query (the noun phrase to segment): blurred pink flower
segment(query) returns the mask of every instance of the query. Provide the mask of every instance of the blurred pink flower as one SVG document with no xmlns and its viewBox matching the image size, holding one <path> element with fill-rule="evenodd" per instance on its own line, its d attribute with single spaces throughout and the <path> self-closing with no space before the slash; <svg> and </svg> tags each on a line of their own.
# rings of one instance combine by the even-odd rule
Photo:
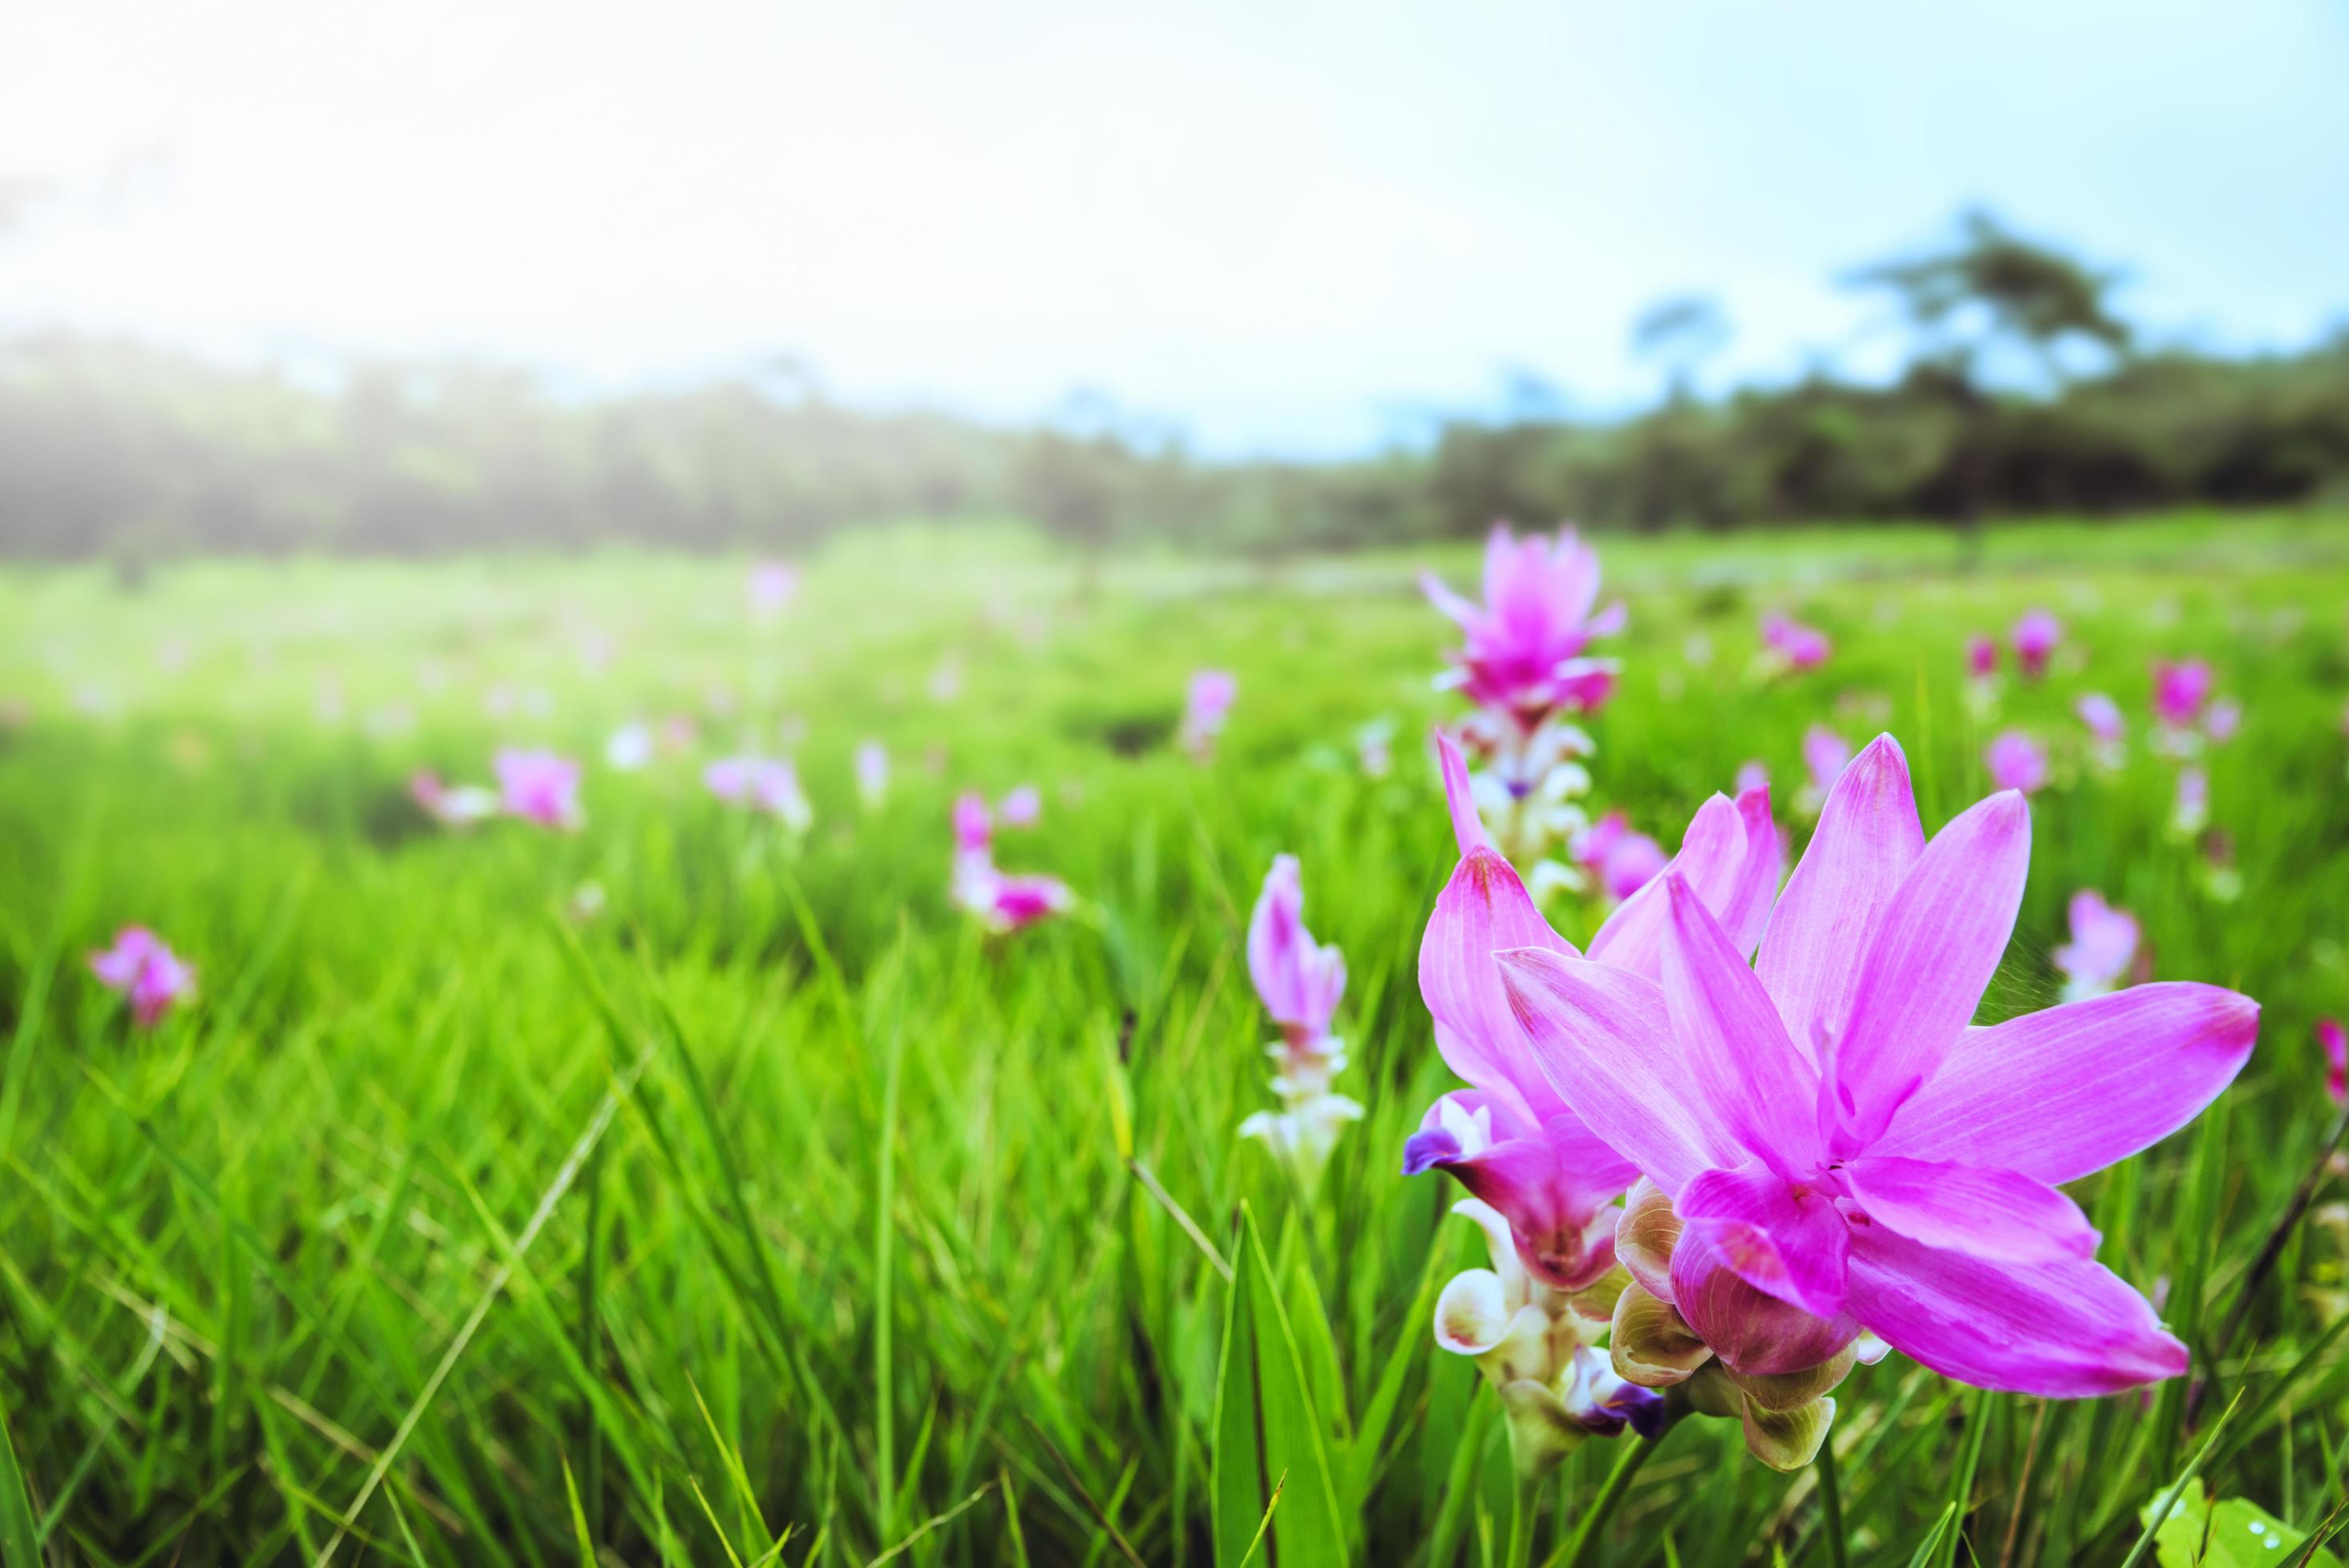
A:
<svg viewBox="0 0 2349 1568">
<path fill-rule="evenodd" d="M 1005 827 L 1024 828 L 1034 826 L 1040 818 L 1043 801 L 1040 791 L 1034 785 L 1020 785 L 1005 796 L 999 805 L 998 814 L 1000 821 Z"/>
<path fill-rule="evenodd" d="M 195 970 L 174 954 L 161 939 L 144 926 L 122 927 L 110 948 L 90 954 L 88 961 L 91 971 L 104 985 L 129 997 L 136 1023 L 142 1027 L 153 1027 L 167 1008 L 191 1001 L 195 993 Z"/>
<path fill-rule="evenodd" d="M 1825 662 L 1831 653 L 1832 643 L 1824 632 L 1775 613 L 1764 616 L 1761 636 L 1765 648 L 1790 671 L 1798 672 L 1814 668 Z"/>
<path fill-rule="evenodd" d="M 742 756 L 714 760 L 704 769 L 704 786 L 718 799 L 776 817 L 795 831 L 803 831 L 812 824 L 812 813 L 793 766 L 788 761 L 752 756 Z"/>
<path fill-rule="evenodd" d="M 2153 707 L 2163 723 L 2180 728 L 2195 725 L 2212 691 L 2214 677 L 2211 666 L 2202 659 L 2176 662 L 2162 660 L 2153 664 Z"/>
<path fill-rule="evenodd" d="M 1615 664 L 1584 655 L 1590 642 L 1620 631 L 1627 614 L 1619 602 L 1593 614 L 1601 582 L 1598 556 L 1569 526 L 1552 539 L 1534 534 L 1519 542 L 1506 526 L 1496 526 L 1488 537 L 1483 577 L 1484 604 L 1478 605 L 1455 593 L 1432 573 L 1422 573 L 1422 590 L 1464 634 L 1464 646 L 1451 656 L 1457 667 L 1449 678 L 1476 706 L 1511 714 L 1527 730 L 1555 711 L 1594 712 L 1612 695 Z"/>
<path fill-rule="evenodd" d="M 955 799 L 951 817 L 956 848 L 958 853 L 985 852 L 990 849 L 992 833 L 992 818 L 984 797 L 976 791 L 965 791 Z"/>
<path fill-rule="evenodd" d="M 2204 734 L 2212 743 L 2223 743 L 2230 739 L 2240 728 L 2243 712 L 2240 703 L 2230 697 L 2221 697 L 2210 703 L 2204 716 Z"/>
<path fill-rule="evenodd" d="M 510 748 L 498 750 L 492 764 L 504 811 L 544 826 L 568 830 L 579 828 L 585 819 L 577 795 L 581 771 L 578 762 L 549 751 Z"/>
<path fill-rule="evenodd" d="M 1223 729 L 1237 696 L 1237 677 L 1226 670 L 1203 669 L 1195 672 L 1189 681 L 1178 738 L 1185 749 L 1204 761 L 1213 751 L 1214 741 Z"/>
<path fill-rule="evenodd" d="M 2052 960 L 2066 975 L 2064 1000 L 2075 1001 L 2106 994 L 2116 988 L 2136 958 L 2141 937 L 2139 923 L 2132 914 L 2111 905 L 2095 890 L 2083 890 L 2075 893 L 2067 907 L 2071 943 L 2054 949 Z"/>
<path fill-rule="evenodd" d="M 1759 759 L 1749 759 L 1740 765 L 1735 776 L 1733 787 L 1734 792 L 1741 795 L 1752 789 L 1767 788 L 1769 774 L 1766 765 Z"/>
<path fill-rule="evenodd" d="M 1806 729 L 1802 741 L 1802 757 L 1812 786 L 1824 799 L 1852 758 L 1851 747 L 1839 735 L 1823 726 L 1814 725 Z"/>
<path fill-rule="evenodd" d="M 2349 1105 L 2349 1034 L 2339 1020 L 2327 1016 L 2319 1020 L 2315 1027 L 2316 1037 L 2324 1053 L 2327 1065 L 2326 1092 L 2336 1106 Z"/>
<path fill-rule="evenodd" d="M 2035 678 L 2045 673 L 2050 657 L 2062 638 L 2062 625 L 2053 614 L 2043 609 L 2033 609 L 2023 615 L 2013 629 L 2012 639 L 2022 671 L 2026 676 Z"/>
<path fill-rule="evenodd" d="M 1624 813 L 1616 810 L 1575 835 L 1569 848 L 1573 856 L 1609 903 L 1619 903 L 1640 890 L 1660 872 L 1667 860 L 1656 841 L 1631 829 Z"/>
<path fill-rule="evenodd" d="M 2170 825 L 2173 832 L 2182 838 L 2189 838 L 2200 832 L 2209 820 L 2209 786 L 2207 772 L 2199 767 L 2188 766 L 2180 769 L 2178 776 Z"/>
<path fill-rule="evenodd" d="M 1988 635 L 1976 634 L 1969 638 L 1966 646 L 1966 661 L 1969 675 L 1978 678 L 1990 676 L 1996 673 L 2000 657 L 1999 644 Z"/>
<path fill-rule="evenodd" d="M 1580 1122 L 1669 1198 L 1681 1230 L 1663 1276 L 1634 1275 L 1677 1311 L 1733 1372 L 1751 1377 L 1816 1367 L 1866 1330 L 1937 1372 L 1981 1387 L 2059 1398 L 2105 1394 L 2182 1374 L 2189 1356 L 2138 1291 L 2093 1260 L 2098 1235 L 2062 1187 L 2147 1148 L 2190 1120 L 2235 1078 L 2253 1047 L 2260 1008 L 2251 999 L 2209 985 L 2153 984 L 1977 1028 L 1970 1024 L 2009 943 L 2029 868 L 2029 807 L 2016 793 L 1993 794 L 1925 839 L 1904 758 L 1888 735 L 1870 744 L 1840 776 L 1808 848 L 1768 915 L 1743 927 L 1718 919 L 1687 877 L 1664 875 L 1660 982 L 1536 944 L 1498 953 L 1507 1007 L 1546 1082 L 1570 1086 Z M 1760 1309 L 1784 1320 L 1751 1333 Z M 1764 927 L 1758 965 L 1745 955 Z"/>
<path fill-rule="evenodd" d="M 2080 696 L 2075 705 L 2075 712 L 2095 739 L 2107 743 L 2120 741 L 2126 733 L 2126 721 L 2118 706 L 2107 696 L 2099 692 L 2090 692 Z"/>
<path fill-rule="evenodd" d="M 771 560 L 754 563 L 749 573 L 747 583 L 748 596 L 752 609 L 761 615 L 771 615 L 784 606 L 796 593 L 800 582 L 799 571 L 789 562 Z"/>
<path fill-rule="evenodd" d="M 1334 945 L 1317 945 L 1302 919 L 1303 897 L 1299 862 L 1294 855 L 1281 854 L 1273 860 L 1252 914 L 1246 947 L 1249 971 L 1259 997 L 1290 1045 L 1306 1045 L 1325 1038 L 1347 980 L 1343 957 Z"/>
<path fill-rule="evenodd" d="M 2045 751 L 2033 737 L 2019 730 L 2008 730 L 1994 738 L 1986 751 L 1985 761 L 1995 789 L 2017 790 L 2026 795 L 2038 791 L 2048 780 L 2048 760 Z"/>
</svg>

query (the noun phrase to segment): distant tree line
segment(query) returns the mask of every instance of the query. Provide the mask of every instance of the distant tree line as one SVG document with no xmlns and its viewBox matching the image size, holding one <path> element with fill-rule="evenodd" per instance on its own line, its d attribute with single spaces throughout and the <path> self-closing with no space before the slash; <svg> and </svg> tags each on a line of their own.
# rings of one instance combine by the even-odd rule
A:
<svg viewBox="0 0 2349 1568">
<path fill-rule="evenodd" d="M 199 551 L 420 553 L 487 546 L 575 547 L 623 540 L 790 552 L 857 523 L 905 518 L 1025 517 L 1087 549 L 1144 539 L 1227 550 L 1340 548 L 1480 531 L 1497 516 L 1642 530 L 1831 519 L 1940 519 L 1961 526 L 1990 515 L 2349 500 L 2349 331 L 2308 352 L 2251 358 L 2141 349 L 2107 304 L 2114 278 L 1971 214 L 1950 246 L 1851 274 L 1897 303 L 1916 340 L 1913 358 L 1891 385 L 1868 385 L 1827 372 L 1706 402 L 1691 391 L 1695 369 L 1728 331 L 1709 301 L 1669 299 L 1641 317 L 1633 343 L 1666 367 L 1670 391 L 1654 409 L 1613 422 L 1547 416 L 1450 422 L 1427 447 L 1342 463 L 1209 462 L 1116 428 L 1006 430 L 937 414 L 857 411 L 772 376 L 623 397 L 564 397 L 523 374 L 466 366 L 353 366 L 324 378 L 228 367 L 121 342 L 47 335 L 0 342 L 0 552 L 20 556 L 141 558 Z"/>
</svg>

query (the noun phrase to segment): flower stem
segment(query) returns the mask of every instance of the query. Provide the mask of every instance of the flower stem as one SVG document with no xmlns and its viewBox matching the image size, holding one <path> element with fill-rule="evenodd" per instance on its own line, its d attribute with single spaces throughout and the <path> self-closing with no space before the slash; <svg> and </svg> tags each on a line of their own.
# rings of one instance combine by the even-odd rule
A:
<svg viewBox="0 0 2349 1568">
<path fill-rule="evenodd" d="M 1538 1511 L 1538 1479 L 1521 1472 L 1516 1476 L 1506 1555 L 1502 1559 L 1506 1568 L 1531 1568 L 1535 1518 Z"/>
<path fill-rule="evenodd" d="M 1604 1528 L 1642 1465 L 1663 1440 L 1661 1436 L 1652 1441 L 1627 1436 L 1620 1439 L 1626 1446 L 1568 1542 L 1552 1560 L 1552 1568 L 1578 1568 L 1588 1547 Z"/>
<path fill-rule="evenodd" d="M 1826 1538 L 1832 1568 L 1848 1568 L 1846 1541 L 1832 1433 L 1821 1444 L 1816 1461 L 1818 1485 L 1822 1508 L 1821 1528 Z"/>
</svg>

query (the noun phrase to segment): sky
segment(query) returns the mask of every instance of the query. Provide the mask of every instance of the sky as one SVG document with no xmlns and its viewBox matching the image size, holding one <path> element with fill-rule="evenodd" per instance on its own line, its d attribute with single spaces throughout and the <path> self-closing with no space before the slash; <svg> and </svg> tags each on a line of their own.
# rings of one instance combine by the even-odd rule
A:
<svg viewBox="0 0 2349 1568">
<path fill-rule="evenodd" d="M 1067 408 L 1081 391 L 1216 455 L 1346 456 L 1423 434 L 1439 415 L 1494 411 L 1528 377 L 1581 414 L 1616 413 L 1655 397 L 1661 373 L 1631 351 L 1630 323 L 1659 297 L 1711 294 L 1733 328 L 1703 383 L 1785 378 L 1819 363 L 1881 375 L 1904 346 L 1887 304 L 1837 284 L 1854 264 L 1932 244 L 1971 203 L 2129 274 L 2118 303 L 2156 338 L 2230 350 L 2302 346 L 2349 315 L 2349 8 L 2333 0 L 1643 5 L 933 4 L 417 0 L 364 8 L 297 0 L 0 0 L 0 333 L 60 325 L 134 335 L 229 358 L 464 355 L 526 365 L 585 391 L 672 384 L 794 356 L 832 397 L 1023 421 Z"/>
</svg>

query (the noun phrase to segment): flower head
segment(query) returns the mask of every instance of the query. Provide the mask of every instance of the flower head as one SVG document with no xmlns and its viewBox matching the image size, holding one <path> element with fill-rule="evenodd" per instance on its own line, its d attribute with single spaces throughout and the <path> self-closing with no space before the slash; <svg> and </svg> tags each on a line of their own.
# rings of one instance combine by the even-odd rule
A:
<svg viewBox="0 0 2349 1568">
<path fill-rule="evenodd" d="M 1291 1042 L 1309 1042 L 1326 1037 L 1347 979 L 1344 960 L 1335 945 L 1317 945 L 1302 919 L 1303 898 L 1299 861 L 1291 854 L 1276 856 L 1254 909 L 1247 937 L 1247 958 L 1251 977 L 1266 1008 Z"/>
<path fill-rule="evenodd" d="M 990 851 L 993 827 L 991 813 L 984 797 L 975 790 L 967 790 L 957 797 L 952 809 L 951 820 L 957 853 L 987 852 Z"/>
<path fill-rule="evenodd" d="M 2045 673 L 2050 657 L 2062 638 L 2062 625 L 2053 614 L 2043 609 L 2033 609 L 2023 615 L 2013 629 L 2012 639 L 2020 666 L 2026 676 L 2035 678 Z"/>
<path fill-rule="evenodd" d="M 1227 670 L 1202 669 L 1193 675 L 1186 689 L 1185 706 L 1177 738 L 1185 750 L 1203 761 L 1212 754 L 1214 742 L 1223 730 L 1237 696 L 1237 678 Z"/>
<path fill-rule="evenodd" d="M 2013 789 L 2029 795 L 2044 787 L 2048 778 L 2048 759 L 2044 749 L 2028 733 L 2010 729 L 1994 738 L 1986 751 L 1985 762 L 1995 789 Z"/>
<path fill-rule="evenodd" d="M 1968 675 L 1978 679 L 1995 676 L 2000 659 L 2000 646 L 1994 638 L 1976 634 L 1969 638 L 1966 645 L 1966 659 Z"/>
<path fill-rule="evenodd" d="M 492 760 L 503 811 L 548 827 L 574 830 L 585 820 L 578 797 L 581 769 L 576 761 L 550 751 L 511 748 L 499 749 Z"/>
<path fill-rule="evenodd" d="M 2078 697 L 2075 711 L 2095 740 L 2106 743 L 2119 742 L 2126 734 L 2126 720 L 2118 706 L 2107 696 L 2099 692 L 2089 692 Z"/>
<path fill-rule="evenodd" d="M 1622 811 L 1612 811 L 1574 837 L 1571 849 L 1575 859 L 1609 903 L 1620 903 L 1647 883 L 1664 865 L 1666 858 L 1655 840 L 1632 830 Z"/>
<path fill-rule="evenodd" d="M 1528 729 L 1557 710 L 1587 714 L 1601 708 L 1614 688 L 1615 665 L 1585 655 L 1589 643 L 1620 631 L 1626 617 L 1620 603 L 1593 614 L 1601 582 L 1598 556 L 1569 527 L 1552 539 L 1535 535 L 1519 542 L 1506 526 L 1496 526 L 1487 540 L 1481 605 L 1466 601 L 1430 573 L 1422 575 L 1422 590 L 1465 634 L 1451 679 L 1475 705 L 1511 715 Z"/>
<path fill-rule="evenodd" d="M 2075 1001 L 2106 994 L 2117 986 L 2136 959 L 2141 937 L 2139 923 L 2134 915 L 2110 905 L 2095 889 L 2075 892 L 2067 907 L 2071 941 L 2053 953 L 2054 964 L 2066 975 L 2064 1000 Z"/>
<path fill-rule="evenodd" d="M 1837 779 L 1811 843 L 1769 916 L 1756 966 L 1748 967 L 1743 933 L 1716 917 L 1687 876 L 1665 873 L 1659 982 L 1534 944 L 1499 955 L 1508 1000 L 1547 1080 L 1568 1087 L 1581 1123 L 1654 1182 L 1680 1228 L 1664 1276 L 1632 1268 L 1645 1294 L 1670 1305 L 1731 1372 L 1751 1377 L 1825 1366 L 1864 1328 L 1945 1376 L 1990 1387 L 2059 1398 L 2106 1393 L 2181 1373 L 2188 1356 L 2139 1294 L 2093 1260 L 2097 1235 L 2060 1186 L 2137 1152 L 2188 1122 L 2240 1070 L 2256 1037 L 2257 1004 L 2209 985 L 2153 984 L 1977 1028 L 1969 1023 L 2004 950 L 2021 900 L 2029 852 L 2029 810 L 2018 793 L 1992 795 L 1925 841 L 1899 748 L 1880 736 Z M 1751 1333 L 1757 1297 L 1798 1315 Z"/>
<path fill-rule="evenodd" d="M 1764 651 L 1790 673 L 1810 670 L 1826 662 L 1832 650 L 1831 641 L 1824 632 L 1775 612 L 1764 617 L 1761 633 Z"/>
<path fill-rule="evenodd" d="M 142 1027 L 153 1027 L 167 1008 L 192 1000 L 195 991 L 196 972 L 148 927 L 131 926 L 120 929 L 111 948 L 91 953 L 88 961 L 93 975 L 105 985 L 129 998 L 136 1023 Z"/>
<path fill-rule="evenodd" d="M 463 828 L 495 815 L 501 807 L 499 793 L 482 786 L 447 786 L 431 771 L 419 771 L 411 777 L 409 788 L 411 798 L 433 819 L 446 827 Z"/>
<path fill-rule="evenodd" d="M 2349 1034 L 2338 1019 L 2327 1017 L 2318 1021 L 2315 1029 L 2317 1038 L 2324 1053 L 2327 1066 L 2326 1092 L 2335 1106 L 2349 1105 Z"/>
<path fill-rule="evenodd" d="M 999 819 L 1005 827 L 1024 828 L 1034 826 L 1040 818 L 1042 808 L 1042 796 L 1034 785 L 1022 785 L 1014 789 L 1003 798 L 999 809 Z"/>
<path fill-rule="evenodd" d="M 2183 728 L 2195 725 L 2210 696 L 2215 679 L 2211 666 L 2203 660 L 2173 661 L 2156 661 L 2153 666 L 2153 707 L 2158 717 L 2168 726 Z"/>
</svg>

